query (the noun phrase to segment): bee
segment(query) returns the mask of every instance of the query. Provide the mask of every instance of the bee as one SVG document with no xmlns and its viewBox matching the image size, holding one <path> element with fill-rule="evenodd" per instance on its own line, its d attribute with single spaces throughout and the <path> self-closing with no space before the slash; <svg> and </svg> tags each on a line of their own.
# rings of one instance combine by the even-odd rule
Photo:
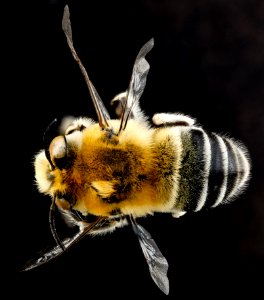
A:
<svg viewBox="0 0 264 300">
<path fill-rule="evenodd" d="M 24 270 L 29 270 L 45 263 L 58 256 L 85 236 L 108 233 L 129 224 L 138 238 L 152 278 L 157 285 L 165 294 L 169 294 L 168 262 L 147 230 L 137 223 L 138 218 L 159 213 L 168 213 L 177 218 L 189 212 L 196 212 L 230 202 L 243 192 L 249 182 L 251 166 L 249 155 L 245 146 L 232 138 L 204 130 L 191 116 L 175 113 L 155 113 L 151 122 L 140 108 L 139 101 L 144 90 L 150 66 L 145 57 L 154 46 L 154 39 L 150 39 L 140 50 L 135 60 L 128 89 L 114 97 L 110 104 L 116 104 L 116 119 L 111 119 L 99 95 L 91 81 L 73 45 L 69 8 L 65 5 L 62 23 L 62 27 L 72 54 L 79 66 L 86 82 L 98 117 L 98 122 L 82 116 L 70 123 L 62 134 L 55 137 L 49 137 L 55 122 L 51 123 L 44 135 L 44 149 L 36 154 L 34 162 L 36 183 L 39 192 L 50 196 L 52 200 L 49 215 L 51 231 L 57 243 L 56 247 L 45 253 L 39 258 L 27 264 Z M 59 211 L 70 226 L 76 226 L 80 230 L 71 237 L 61 240 L 56 230 L 54 213 L 55 209 Z"/>
</svg>

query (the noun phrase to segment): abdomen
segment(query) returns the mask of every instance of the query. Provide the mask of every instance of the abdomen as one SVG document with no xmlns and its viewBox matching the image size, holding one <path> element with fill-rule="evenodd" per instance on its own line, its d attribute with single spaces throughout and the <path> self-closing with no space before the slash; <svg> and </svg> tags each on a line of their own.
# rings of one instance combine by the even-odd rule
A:
<svg viewBox="0 0 264 300">
<path fill-rule="evenodd" d="M 240 143 L 232 139 L 213 133 L 209 133 L 200 128 L 191 128 L 185 127 L 181 133 L 182 147 L 179 187 L 177 199 L 177 207 L 185 211 L 198 211 L 204 208 L 214 207 L 220 204 L 229 202 L 241 193 L 246 186 L 250 175 L 250 163 L 246 148 Z"/>
</svg>

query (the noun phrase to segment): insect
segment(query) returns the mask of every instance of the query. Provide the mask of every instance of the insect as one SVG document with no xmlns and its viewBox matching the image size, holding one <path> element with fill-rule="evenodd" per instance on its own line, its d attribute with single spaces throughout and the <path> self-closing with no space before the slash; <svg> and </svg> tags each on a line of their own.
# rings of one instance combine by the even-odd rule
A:
<svg viewBox="0 0 264 300">
<path fill-rule="evenodd" d="M 34 163 L 36 183 L 39 191 L 50 196 L 52 200 L 49 216 L 51 231 L 57 243 L 56 247 L 45 253 L 39 258 L 28 263 L 24 270 L 29 270 L 45 263 L 58 256 L 85 236 L 110 232 L 119 227 L 130 225 L 138 238 L 153 280 L 165 294 L 169 294 L 168 263 L 148 231 L 137 223 L 137 218 L 152 215 L 157 212 L 168 213 L 177 218 L 190 211 L 199 211 L 205 208 L 212 208 L 224 203 L 228 203 L 242 193 L 249 181 L 251 165 L 247 149 L 239 142 L 231 138 L 206 131 L 191 117 L 175 113 L 155 113 L 151 123 L 140 108 L 139 100 L 144 90 L 149 69 L 149 65 L 145 57 L 155 44 L 151 38 L 140 50 L 135 60 L 128 89 L 113 98 L 112 104 L 117 104 L 117 118 L 112 120 L 90 79 L 73 45 L 69 8 L 65 6 L 62 25 L 71 53 L 78 64 L 87 84 L 98 118 L 98 123 L 90 118 L 80 117 L 73 121 L 61 135 L 51 138 L 49 134 L 54 123 L 49 126 L 44 136 L 44 149 L 36 154 Z M 56 208 L 70 226 L 76 226 L 80 229 L 76 235 L 61 241 L 56 230 L 54 212 Z"/>
</svg>

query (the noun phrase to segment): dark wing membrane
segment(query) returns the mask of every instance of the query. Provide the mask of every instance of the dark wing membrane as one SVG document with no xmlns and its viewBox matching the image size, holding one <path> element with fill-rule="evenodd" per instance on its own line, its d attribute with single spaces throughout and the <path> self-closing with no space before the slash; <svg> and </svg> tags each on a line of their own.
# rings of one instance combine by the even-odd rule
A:
<svg viewBox="0 0 264 300">
<path fill-rule="evenodd" d="M 104 105 L 101 99 L 94 86 L 90 80 L 88 74 L 81 61 L 77 54 L 75 49 L 73 45 L 72 34 L 69 9 L 67 5 L 66 5 L 64 9 L 64 12 L 62 22 L 62 28 L 65 34 L 69 47 L 74 58 L 78 64 L 84 77 L 90 93 L 98 118 L 98 120 L 99 124 L 102 129 L 109 128 L 110 128 L 110 126 L 109 122 L 110 118 L 109 114 Z"/>
<path fill-rule="evenodd" d="M 144 255 L 149 267 L 150 274 L 153 280 L 160 289 L 167 295 L 169 294 L 169 281 L 167 275 L 168 267 L 168 263 L 166 259 L 161 252 L 155 242 L 152 238 L 149 232 L 140 225 L 131 217 L 131 221 L 132 227 L 134 232 L 137 236 Z"/>
<path fill-rule="evenodd" d="M 146 54 L 153 48 L 154 44 L 154 39 L 152 38 L 141 48 L 136 58 L 133 68 L 132 75 L 129 86 L 126 99 L 124 102 L 123 112 L 122 112 L 120 128 L 119 129 L 119 133 L 124 130 L 129 119 L 134 105 L 138 102 L 144 90 L 146 83 L 147 75 L 149 71 L 150 66 L 145 58 Z"/>
<path fill-rule="evenodd" d="M 56 246 L 50 250 L 44 253 L 41 253 L 39 258 L 30 260 L 26 263 L 22 271 L 27 271 L 35 268 L 47 263 L 53 259 L 56 258 L 62 254 L 72 246 L 78 242 L 86 235 L 95 227 L 99 227 L 105 222 L 105 218 L 103 217 L 99 217 L 96 221 L 88 225 L 88 224 L 84 226 L 83 230 L 81 230 L 71 238 L 67 238 L 62 241 L 61 242 L 63 246 L 59 245 Z"/>
</svg>

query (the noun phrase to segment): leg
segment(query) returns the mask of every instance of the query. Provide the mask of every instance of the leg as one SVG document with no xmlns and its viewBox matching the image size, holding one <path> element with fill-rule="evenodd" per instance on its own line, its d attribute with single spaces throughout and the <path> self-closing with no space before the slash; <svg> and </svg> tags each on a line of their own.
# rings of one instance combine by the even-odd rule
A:
<svg viewBox="0 0 264 300">
<path fill-rule="evenodd" d="M 158 113 L 154 115 L 152 119 L 153 123 L 157 126 L 181 126 L 193 126 L 195 123 L 195 119 L 185 115 L 174 113 Z"/>
</svg>

